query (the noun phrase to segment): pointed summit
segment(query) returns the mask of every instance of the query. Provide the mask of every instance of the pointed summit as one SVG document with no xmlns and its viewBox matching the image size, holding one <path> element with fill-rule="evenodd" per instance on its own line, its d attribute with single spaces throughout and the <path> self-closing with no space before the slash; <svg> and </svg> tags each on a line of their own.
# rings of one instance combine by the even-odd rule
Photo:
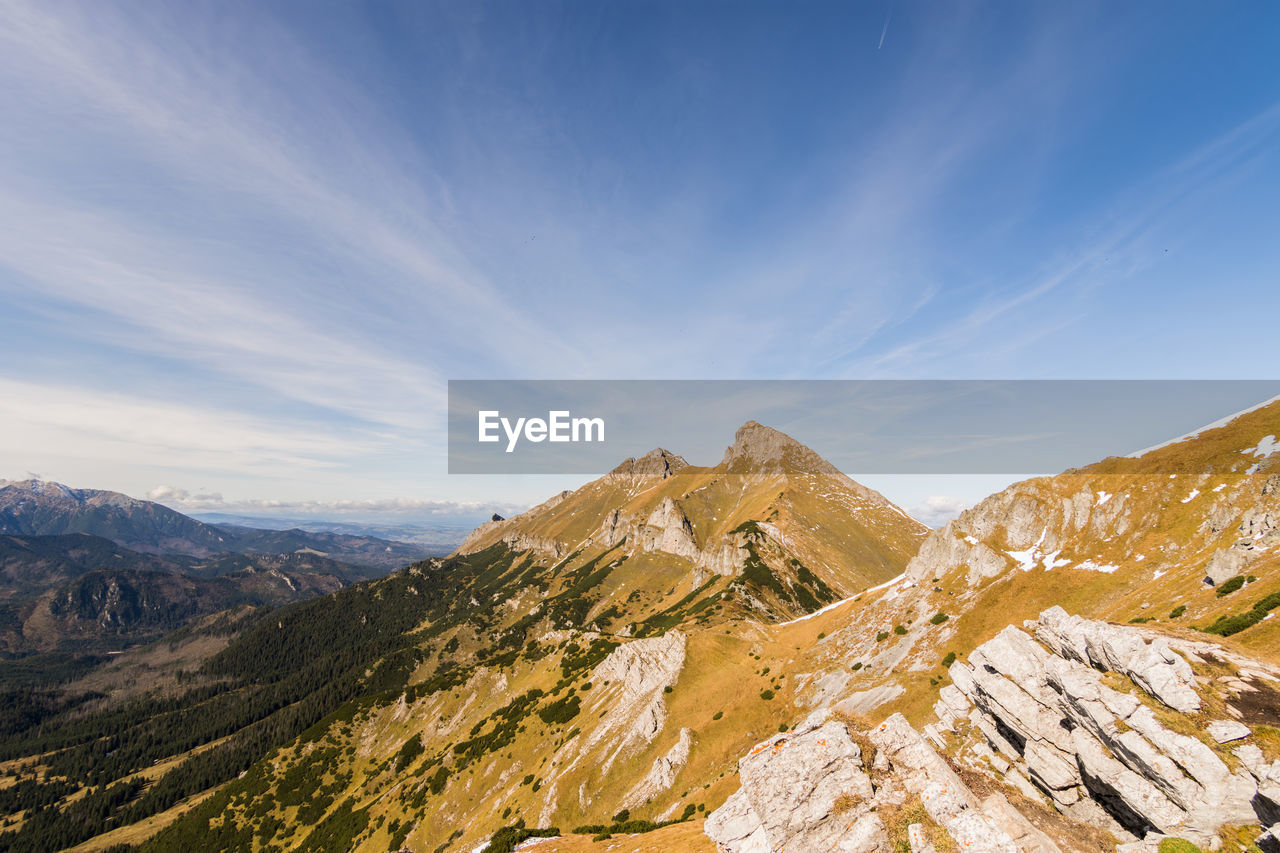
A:
<svg viewBox="0 0 1280 853">
<path fill-rule="evenodd" d="M 657 477 L 665 479 L 689 464 L 683 458 L 662 448 L 657 448 L 637 458 L 632 457 L 625 460 L 611 471 L 609 475 L 624 476 Z"/>
<path fill-rule="evenodd" d="M 727 449 L 719 468 L 736 473 L 753 472 L 802 471 L 818 474 L 839 475 L 840 471 L 812 450 L 781 431 L 763 425 L 750 419 L 736 431 L 734 443 Z"/>
</svg>

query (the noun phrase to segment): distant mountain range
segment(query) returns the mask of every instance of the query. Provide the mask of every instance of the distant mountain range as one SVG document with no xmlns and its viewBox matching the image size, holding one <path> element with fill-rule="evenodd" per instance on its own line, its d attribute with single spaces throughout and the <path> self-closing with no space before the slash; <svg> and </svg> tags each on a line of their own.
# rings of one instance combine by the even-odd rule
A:
<svg viewBox="0 0 1280 853">
<path fill-rule="evenodd" d="M 378 537 L 296 529 L 280 530 L 204 523 L 159 504 L 108 491 L 77 489 L 53 482 L 30 480 L 18 482 L 0 481 L 0 653 L 13 655 L 42 651 L 98 652 L 153 639 L 199 616 L 242 606 L 277 606 L 335 591 L 350 583 L 375 577 L 427 556 L 433 549 Z"/>
<path fill-rule="evenodd" d="M 335 591 L 362 577 L 360 568 L 312 554 L 257 555 L 223 554 L 204 559 L 180 555 L 150 555 L 126 549 L 107 539 L 84 533 L 43 536 L 0 536 L 0 653 L 17 654 L 39 651 L 78 651 L 97 653 L 148 640 L 186 624 L 191 618 L 245 605 L 274 607 Z"/>
<path fill-rule="evenodd" d="M 278 554 L 307 552 L 374 570 L 363 575 L 374 576 L 429 556 L 433 549 L 378 537 L 296 529 L 280 530 L 205 523 L 162 505 L 110 491 L 71 488 L 58 483 L 36 480 L 20 481 L 0 481 L 0 534 L 35 536 L 87 533 L 107 539 L 133 551 L 159 555 L 183 555 L 204 558 L 219 554 Z"/>
<path fill-rule="evenodd" d="M 475 526 L 490 519 L 492 513 L 491 509 L 416 520 L 398 516 L 373 522 L 359 519 L 336 521 L 331 519 L 301 516 L 252 515 L 235 513 L 202 511 L 189 513 L 190 517 L 215 526 L 232 526 L 274 530 L 294 529 L 310 532 L 329 532 L 361 537 L 374 537 L 416 546 L 432 556 L 444 556 L 453 551 Z"/>
</svg>

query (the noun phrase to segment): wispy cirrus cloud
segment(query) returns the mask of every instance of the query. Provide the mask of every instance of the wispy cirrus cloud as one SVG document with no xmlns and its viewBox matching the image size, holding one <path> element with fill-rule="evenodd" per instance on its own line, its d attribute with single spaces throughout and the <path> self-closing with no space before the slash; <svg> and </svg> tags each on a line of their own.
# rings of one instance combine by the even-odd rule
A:
<svg viewBox="0 0 1280 853">
<path fill-rule="evenodd" d="M 323 430 L 306 425 L 293 427 L 272 419 L 73 386 L 52 386 L 0 378 L 0 420 L 4 425 L 5 442 L 0 447 L 0 466 L 17 471 L 23 460 L 85 459 L 125 466 L 191 469 L 259 476 L 269 474 L 299 475 L 308 470 L 341 468 L 353 455 L 372 454 L 385 447 L 385 438 L 368 432 Z"/>
</svg>

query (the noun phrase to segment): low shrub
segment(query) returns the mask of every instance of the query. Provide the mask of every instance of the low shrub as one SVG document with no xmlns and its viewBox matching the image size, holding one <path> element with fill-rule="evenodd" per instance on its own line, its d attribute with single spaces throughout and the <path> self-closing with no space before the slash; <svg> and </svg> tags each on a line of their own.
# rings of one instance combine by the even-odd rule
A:
<svg viewBox="0 0 1280 853">
<path fill-rule="evenodd" d="M 1243 587 L 1246 580 L 1243 575 L 1237 575 L 1224 582 L 1216 591 L 1217 597 L 1223 597 L 1237 591 Z"/>
</svg>

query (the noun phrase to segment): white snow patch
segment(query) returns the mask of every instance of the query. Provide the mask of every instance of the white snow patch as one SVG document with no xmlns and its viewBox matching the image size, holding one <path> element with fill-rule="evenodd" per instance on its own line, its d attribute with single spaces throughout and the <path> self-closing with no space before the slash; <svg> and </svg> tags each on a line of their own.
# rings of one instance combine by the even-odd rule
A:
<svg viewBox="0 0 1280 853">
<path fill-rule="evenodd" d="M 872 593 L 889 587 L 901 581 L 905 580 L 906 576 L 905 572 L 886 582 L 863 591 L 866 593 Z"/>
<path fill-rule="evenodd" d="M 1135 560 L 1136 562 L 1140 562 L 1146 559 L 1146 556 L 1142 554 L 1138 554 L 1140 555 L 1136 555 Z"/>
<path fill-rule="evenodd" d="M 1022 571 L 1029 571 L 1039 563 L 1040 557 L 1039 547 L 1043 542 L 1047 534 L 1047 527 L 1042 532 L 1038 540 L 1028 549 L 1021 551 L 1010 551 L 1006 552 L 1017 564 Z"/>
<path fill-rule="evenodd" d="M 1091 560 L 1087 560 L 1080 563 L 1075 567 L 1078 569 L 1101 572 L 1109 574 L 1113 573 L 1119 569 L 1119 565 L 1109 564 L 1101 564 Z"/>
<path fill-rule="evenodd" d="M 1112 494 L 1105 491 L 1099 491 L 1097 494 L 1096 506 L 1101 506 L 1107 503 L 1113 496 Z"/>
<path fill-rule="evenodd" d="M 1194 488 L 1187 497 L 1180 501 L 1185 504 L 1190 502 L 1200 494 L 1199 490 Z"/>
<path fill-rule="evenodd" d="M 1227 484 L 1223 483 L 1224 484 L 1220 484 L 1211 490 L 1215 493 L 1221 492 L 1224 488 L 1225 489 Z"/>
<path fill-rule="evenodd" d="M 1275 453 L 1280 450 L 1280 444 L 1278 444 L 1275 435 L 1267 435 L 1258 442 L 1258 444 L 1251 448 L 1245 449 L 1242 453 L 1246 455 L 1251 455 L 1254 457 L 1268 458 Z"/>
<path fill-rule="evenodd" d="M 780 624 L 781 626 L 785 626 L 794 624 L 808 620 L 832 610 L 854 600 L 858 596 L 856 595 L 848 598 L 837 601 L 825 606 L 820 609 L 797 618 Z"/>
<path fill-rule="evenodd" d="M 964 537 L 964 541 L 971 545 L 975 545 L 979 544 L 979 540 L 971 535 L 967 535 Z"/>
<path fill-rule="evenodd" d="M 1065 559 L 1058 559 L 1062 549 L 1049 553 L 1042 552 L 1041 546 L 1047 534 L 1047 528 L 1045 528 L 1036 543 L 1024 551 L 1012 551 L 1006 552 L 1017 564 L 1023 572 L 1029 571 L 1039 565 L 1046 571 L 1069 564 L 1072 561 Z"/>
<path fill-rule="evenodd" d="M 1260 464 L 1255 463 L 1248 468 L 1245 472 L 1246 475 L 1252 475 L 1257 473 L 1260 467 Z"/>
<path fill-rule="evenodd" d="M 1161 577 L 1165 575 L 1168 571 L 1162 571 L 1158 570 L 1153 572 L 1152 580 L 1157 580 Z"/>
</svg>

